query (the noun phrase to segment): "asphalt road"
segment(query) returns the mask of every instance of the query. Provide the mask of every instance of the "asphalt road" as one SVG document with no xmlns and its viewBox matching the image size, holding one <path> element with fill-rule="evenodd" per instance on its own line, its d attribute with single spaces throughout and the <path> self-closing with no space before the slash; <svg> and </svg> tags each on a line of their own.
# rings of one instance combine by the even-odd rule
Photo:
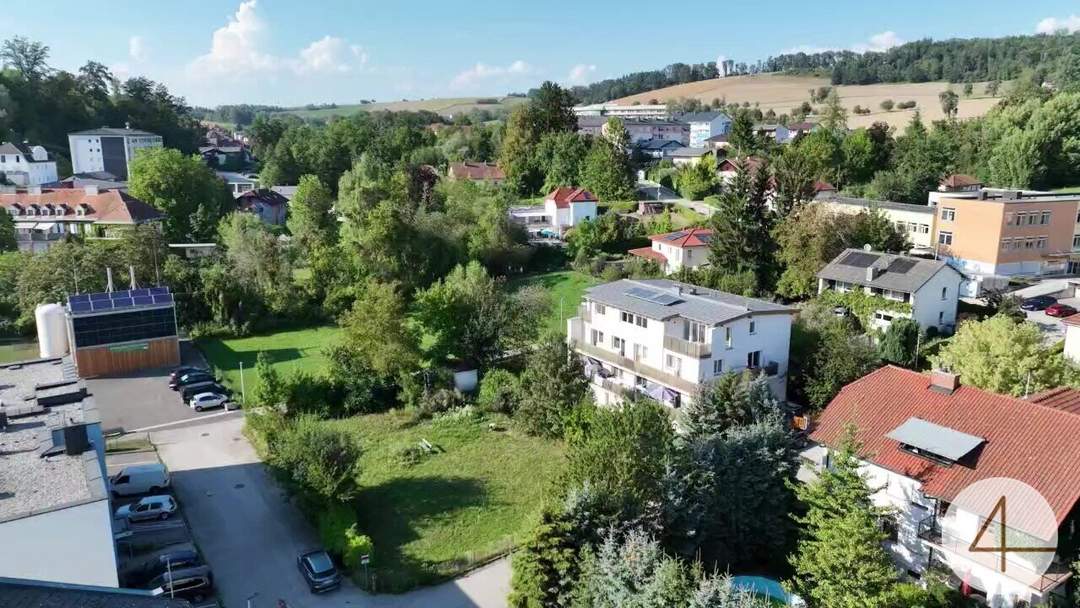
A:
<svg viewBox="0 0 1080 608">
<path fill-rule="evenodd" d="M 289 501 L 242 434 L 243 418 L 228 416 L 207 424 L 156 431 L 150 435 L 172 476 L 173 488 L 190 525 L 195 539 L 214 572 L 218 593 L 226 608 L 244 608 L 249 597 L 256 593 L 254 608 L 276 608 L 278 600 L 284 600 L 289 608 L 304 608 L 320 606 L 360 606 L 410 608 L 504 608 L 511 572 L 507 560 L 497 562 L 458 580 L 446 584 L 401 595 L 370 595 L 347 583 L 340 590 L 319 596 L 311 595 L 296 568 L 295 557 L 303 550 L 318 546 L 317 536 L 297 509 Z"/>
</svg>

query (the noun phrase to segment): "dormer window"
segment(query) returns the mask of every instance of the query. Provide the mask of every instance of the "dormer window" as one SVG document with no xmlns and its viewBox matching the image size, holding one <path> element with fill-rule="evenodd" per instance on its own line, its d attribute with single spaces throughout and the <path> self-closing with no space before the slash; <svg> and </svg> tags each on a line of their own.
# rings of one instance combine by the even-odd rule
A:
<svg viewBox="0 0 1080 608">
<path fill-rule="evenodd" d="M 51 215 L 52 211 L 50 205 L 45 205 L 41 207 L 41 215 L 43 216 L 47 216 Z"/>
<path fill-rule="evenodd" d="M 27 207 L 26 211 L 26 215 L 30 216 L 34 216 L 37 215 L 37 205 L 32 204 Z"/>
<path fill-rule="evenodd" d="M 76 216 L 81 217 L 85 216 L 88 210 L 88 206 L 84 204 L 79 204 L 76 209 Z"/>
<path fill-rule="evenodd" d="M 62 216 L 66 214 L 67 210 L 67 205 L 59 204 L 54 207 L 54 214 L 58 216 Z"/>
</svg>

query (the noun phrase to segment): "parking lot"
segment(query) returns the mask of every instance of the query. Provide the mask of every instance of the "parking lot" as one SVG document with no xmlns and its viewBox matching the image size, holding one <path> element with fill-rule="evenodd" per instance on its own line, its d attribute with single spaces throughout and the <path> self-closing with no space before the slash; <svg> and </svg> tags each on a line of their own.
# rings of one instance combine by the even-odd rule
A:
<svg viewBox="0 0 1080 608">
<path fill-rule="evenodd" d="M 1064 340 L 1065 336 L 1065 328 L 1060 318 L 1051 317 L 1043 311 L 1025 311 L 1028 321 L 1033 323 L 1038 326 L 1043 335 L 1044 341 L 1048 346 Z M 1058 298 L 1057 303 L 1066 304 L 1080 310 L 1080 298 Z"/>
</svg>

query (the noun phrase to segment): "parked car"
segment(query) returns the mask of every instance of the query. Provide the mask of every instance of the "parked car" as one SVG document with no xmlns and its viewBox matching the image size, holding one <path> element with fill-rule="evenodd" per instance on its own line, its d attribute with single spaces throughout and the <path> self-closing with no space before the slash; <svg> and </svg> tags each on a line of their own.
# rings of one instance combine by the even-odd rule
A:
<svg viewBox="0 0 1080 608">
<path fill-rule="evenodd" d="M 137 502 L 122 506 L 115 513 L 116 518 L 125 519 L 131 522 L 155 519 L 167 520 L 178 508 L 174 499 L 168 495 L 156 495 L 142 498 Z"/>
<path fill-rule="evenodd" d="M 193 366 L 181 366 L 174 369 L 170 374 L 170 381 L 172 381 L 183 375 L 188 373 L 199 372 L 209 373 L 209 370 L 201 367 Z"/>
<path fill-rule="evenodd" d="M 211 569 L 207 565 L 202 565 L 164 573 L 152 580 L 150 586 L 153 596 L 169 596 L 198 602 L 211 595 L 213 591 L 213 578 Z"/>
<path fill-rule="evenodd" d="M 150 493 L 157 493 L 170 487 L 171 481 L 168 472 L 163 464 L 154 463 L 152 464 L 132 465 L 124 468 L 110 479 L 110 488 L 113 496 L 126 496 Z"/>
<path fill-rule="evenodd" d="M 223 407 L 229 399 L 224 395 L 212 392 L 204 392 L 195 395 L 189 402 L 191 408 L 198 412 L 212 408 Z"/>
<path fill-rule="evenodd" d="M 228 397 L 232 395 L 232 391 L 220 383 L 212 381 L 208 381 L 203 383 L 197 383 L 184 387 L 179 391 L 183 402 L 188 405 L 196 395 L 207 392 L 216 393 Z"/>
<path fill-rule="evenodd" d="M 301 554 L 297 559 L 298 567 L 312 593 L 319 593 L 329 591 L 340 586 L 341 576 L 326 550 L 318 549 Z"/>
<path fill-rule="evenodd" d="M 1045 309 L 1045 313 L 1049 316 L 1054 317 L 1067 317 L 1077 313 L 1077 309 L 1075 307 L 1061 303 L 1056 303 L 1049 306 Z"/>
<path fill-rule="evenodd" d="M 1024 310 L 1029 311 L 1038 311 L 1043 310 L 1057 302 L 1055 297 L 1044 295 L 1042 296 L 1037 296 L 1023 300 L 1020 307 Z"/>
<path fill-rule="evenodd" d="M 172 390 L 178 390 L 186 386 L 200 382 L 215 381 L 214 376 L 206 372 L 190 372 L 170 381 L 169 386 Z"/>
<path fill-rule="evenodd" d="M 150 557 L 132 569 L 126 577 L 126 586 L 141 586 L 156 578 L 170 571 L 202 565 L 198 552 L 192 544 L 187 543 L 165 548 L 159 553 Z"/>
</svg>

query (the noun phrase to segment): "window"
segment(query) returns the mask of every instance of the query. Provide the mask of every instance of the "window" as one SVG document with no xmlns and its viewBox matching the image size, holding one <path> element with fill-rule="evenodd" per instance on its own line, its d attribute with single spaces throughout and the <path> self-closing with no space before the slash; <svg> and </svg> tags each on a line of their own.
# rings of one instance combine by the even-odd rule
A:
<svg viewBox="0 0 1080 608">
<path fill-rule="evenodd" d="M 620 338 L 616 336 L 612 336 L 612 346 L 614 349 L 621 350 L 623 347 L 625 342 Z"/>
<path fill-rule="evenodd" d="M 1005 224 L 1010 226 L 1014 224 L 1015 214 L 1012 212 L 1008 212 L 1006 213 L 1005 214 Z"/>
<path fill-rule="evenodd" d="M 747 368 L 761 368 L 761 351 L 752 351 L 747 354 Z"/>
<path fill-rule="evenodd" d="M 938 325 L 943 325 L 944 323 L 944 311 L 939 311 L 938 320 Z"/>
<path fill-rule="evenodd" d="M 1040 236 L 1036 238 L 1036 243 L 1035 247 L 1038 249 L 1046 249 L 1048 241 L 1048 236 Z"/>
<path fill-rule="evenodd" d="M 634 349 L 634 358 L 639 361 L 643 360 L 647 358 L 647 346 L 640 344 L 635 344 Z"/>
<path fill-rule="evenodd" d="M 639 376 L 635 376 L 635 386 L 642 388 L 646 388 L 648 381 L 646 378 Z"/>
<path fill-rule="evenodd" d="M 1042 211 L 1040 219 L 1040 224 L 1045 225 L 1050 224 L 1051 220 L 1051 211 Z"/>
<path fill-rule="evenodd" d="M 930 226 L 927 224 L 919 224 L 918 227 L 918 233 L 923 234 L 928 234 L 930 231 Z"/>
<path fill-rule="evenodd" d="M 594 303 L 594 309 L 597 315 L 602 315 L 606 313 L 606 307 L 602 304 L 598 303 Z"/>
<path fill-rule="evenodd" d="M 684 319 L 683 322 L 683 339 L 690 342 L 701 343 L 705 342 L 706 329 L 703 324 Z"/>
<path fill-rule="evenodd" d="M 938 243 L 941 245 L 951 245 L 953 240 L 953 232 L 941 231 L 939 232 Z"/>
<path fill-rule="evenodd" d="M 632 324 L 634 321 L 634 315 L 630 313 L 624 311 L 620 313 L 621 321 Z"/>
<path fill-rule="evenodd" d="M 591 342 L 594 346 L 597 345 L 602 345 L 604 342 L 604 336 L 603 332 L 595 329 L 591 329 Z"/>
<path fill-rule="evenodd" d="M 749 333 L 751 334 L 755 334 L 756 332 L 756 323 L 753 319 L 749 319 Z"/>
<path fill-rule="evenodd" d="M 1076 219 L 1076 223 L 1080 223 L 1080 210 L 1078 210 Z"/>
<path fill-rule="evenodd" d="M 879 523 L 881 530 L 885 536 L 887 541 L 892 542 L 898 542 L 899 529 L 899 525 L 895 516 L 887 516 L 879 520 Z"/>
<path fill-rule="evenodd" d="M 1038 218 L 1038 214 L 1034 213 L 1026 214 L 1026 225 L 1036 225 Z"/>
<path fill-rule="evenodd" d="M 1080 249 L 1080 235 L 1074 235 L 1073 239 L 1072 244 L 1073 249 Z"/>
<path fill-rule="evenodd" d="M 668 368 L 666 369 L 673 370 L 677 375 L 681 367 L 681 360 L 679 357 L 672 354 L 667 354 L 665 360 L 665 366 Z"/>
<path fill-rule="evenodd" d="M 1000 248 L 1003 250 L 1008 250 L 1010 249 L 1012 244 L 1012 240 L 1009 238 L 1005 238 L 1001 240 L 1001 244 Z"/>
<path fill-rule="evenodd" d="M 635 319 L 635 324 L 638 326 L 643 327 L 647 327 L 647 320 L 645 317 L 638 315 Z"/>
<path fill-rule="evenodd" d="M 947 298 L 947 287 L 942 287 L 941 294 L 941 300 L 946 300 Z"/>
<path fill-rule="evenodd" d="M 949 208 L 945 207 L 947 208 L 942 208 L 941 217 L 942 221 L 950 221 L 950 222 L 955 220 L 955 208 Z"/>
<path fill-rule="evenodd" d="M 714 375 L 719 375 L 723 373 L 723 360 L 714 360 L 713 365 L 713 371 Z"/>
<path fill-rule="evenodd" d="M 1027 249 L 1033 249 L 1035 246 L 1035 238 L 1033 237 L 1029 237 L 1025 239 L 1024 244 L 1024 248 Z"/>
<path fill-rule="evenodd" d="M 732 348 L 732 333 L 730 327 L 725 327 L 725 346 L 728 350 Z"/>
</svg>

